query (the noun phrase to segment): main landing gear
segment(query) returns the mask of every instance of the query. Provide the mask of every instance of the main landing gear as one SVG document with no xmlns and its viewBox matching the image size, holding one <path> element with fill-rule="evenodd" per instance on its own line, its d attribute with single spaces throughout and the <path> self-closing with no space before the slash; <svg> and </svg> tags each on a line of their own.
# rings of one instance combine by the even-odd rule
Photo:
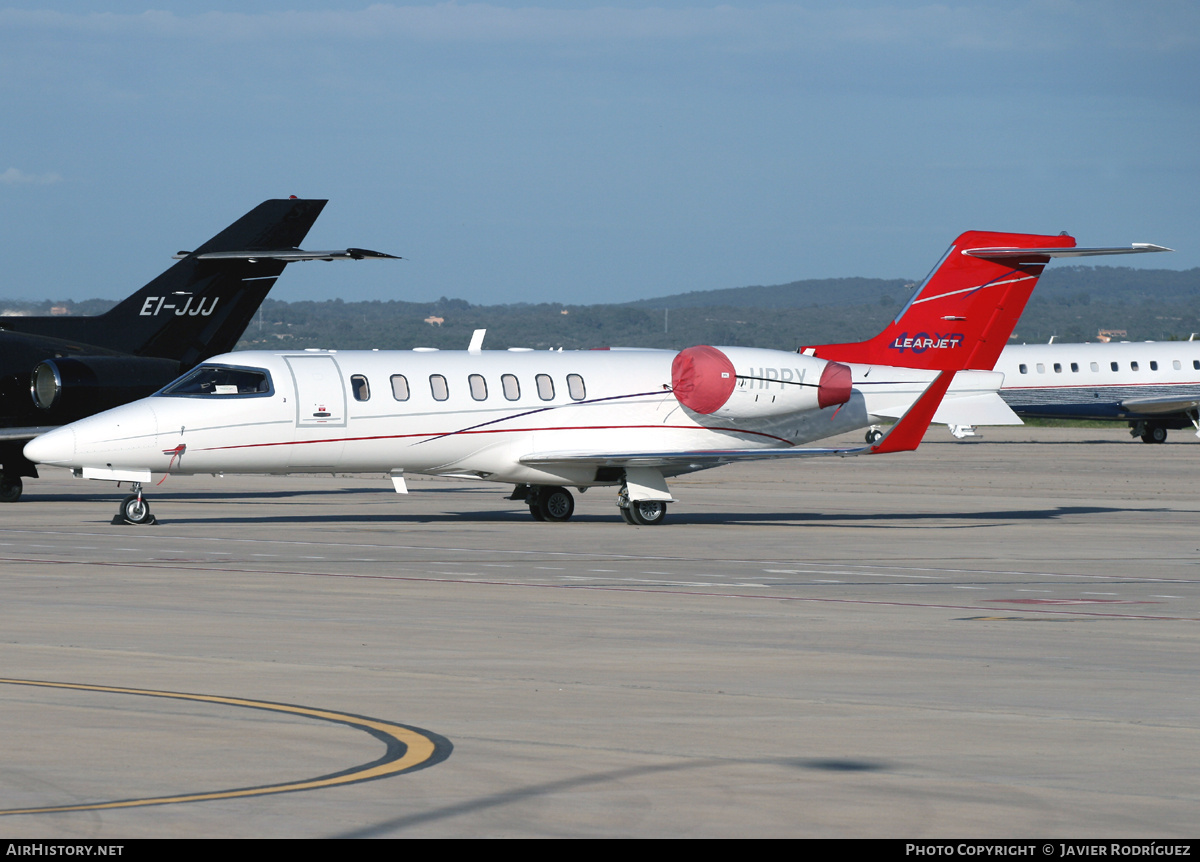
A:
<svg viewBox="0 0 1200 862">
<path fill-rule="evenodd" d="M 1167 428 L 1157 422 L 1139 421 L 1130 424 L 1130 430 L 1131 436 L 1140 436 L 1143 443 L 1156 444 L 1160 444 L 1165 442 L 1167 438 Z"/>
<path fill-rule="evenodd" d="M 531 516 L 537 521 L 554 522 L 564 522 L 570 519 L 574 511 L 574 498 L 567 489 L 559 486 L 519 485 L 507 499 L 525 501 L 528 505 Z"/>
<path fill-rule="evenodd" d="M 548 522 L 564 522 L 570 519 L 574 511 L 573 495 L 563 486 L 518 485 L 507 499 L 526 502 L 533 520 Z M 667 507 L 666 502 L 658 500 L 630 501 L 627 487 L 623 485 L 618 495 L 617 505 L 623 520 L 628 524 L 640 526 L 654 526 L 662 523 L 665 519 Z"/>
<path fill-rule="evenodd" d="M 665 519 L 667 506 L 665 502 L 654 500 L 630 501 L 628 494 L 628 489 L 623 485 L 617 499 L 617 504 L 622 517 L 629 525 L 646 526 L 653 526 L 661 524 Z"/>
<path fill-rule="evenodd" d="M 0 502 L 5 503 L 16 503 L 20 498 L 22 493 L 23 487 L 22 479 L 20 477 L 4 475 L 0 477 Z"/>
<path fill-rule="evenodd" d="M 148 502 L 142 495 L 141 484 L 135 482 L 133 487 L 134 493 L 124 498 L 120 504 L 118 512 L 110 522 L 114 525 L 125 525 L 129 524 L 142 525 L 157 524 L 156 518 L 151 514 Z"/>
</svg>

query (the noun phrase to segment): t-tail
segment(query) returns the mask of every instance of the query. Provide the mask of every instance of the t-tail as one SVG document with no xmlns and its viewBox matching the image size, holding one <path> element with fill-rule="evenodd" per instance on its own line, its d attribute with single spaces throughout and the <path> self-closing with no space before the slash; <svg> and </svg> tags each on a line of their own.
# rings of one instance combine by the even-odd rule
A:
<svg viewBox="0 0 1200 862">
<path fill-rule="evenodd" d="M 1076 248 L 1076 240 L 1067 234 L 1047 235 L 968 231 L 958 237 L 892 322 L 878 335 L 868 341 L 803 348 L 802 352 L 833 361 L 934 370 L 993 369 L 1045 267 L 1051 258 L 1167 251 L 1171 250 L 1148 243 L 1116 248 Z"/>
<path fill-rule="evenodd" d="M 9 330 L 90 345 L 127 354 L 173 360 L 183 371 L 212 356 L 232 350 L 289 260 L 308 258 L 296 256 L 300 244 L 327 202 L 323 200 L 267 200 L 196 249 L 176 256 L 182 258 L 158 277 L 102 315 L 83 317 L 35 317 L 6 319 L 5 326 Z"/>
</svg>

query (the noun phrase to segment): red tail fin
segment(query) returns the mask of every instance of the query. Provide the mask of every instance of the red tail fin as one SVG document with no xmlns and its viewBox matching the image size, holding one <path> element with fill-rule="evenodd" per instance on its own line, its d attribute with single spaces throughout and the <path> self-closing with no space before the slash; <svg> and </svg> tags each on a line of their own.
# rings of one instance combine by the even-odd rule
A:
<svg viewBox="0 0 1200 862">
<path fill-rule="evenodd" d="M 1038 279 L 1055 250 L 1075 248 L 1076 240 L 1066 235 L 1057 236 L 970 231 L 959 236 L 892 323 L 879 335 L 865 342 L 819 346 L 802 351 L 830 360 L 937 370 L 992 369 L 1013 330 Z"/>
</svg>

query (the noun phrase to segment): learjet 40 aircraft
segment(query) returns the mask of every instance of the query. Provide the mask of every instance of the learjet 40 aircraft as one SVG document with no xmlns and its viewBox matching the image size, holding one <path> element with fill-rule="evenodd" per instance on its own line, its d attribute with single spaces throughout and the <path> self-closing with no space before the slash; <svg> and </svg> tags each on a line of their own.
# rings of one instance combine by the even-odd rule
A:
<svg viewBox="0 0 1200 862">
<path fill-rule="evenodd" d="M 900 339 L 902 348 L 882 355 L 899 367 L 916 355 L 915 368 L 892 367 L 873 357 L 860 369 L 817 356 L 756 348 L 696 346 L 681 351 L 622 349 L 583 351 L 482 351 L 482 330 L 467 350 L 240 352 L 210 359 L 153 396 L 51 432 L 29 443 L 24 454 L 38 463 L 70 467 L 79 477 L 135 482 L 134 493 L 124 499 L 114 523 L 153 522 L 140 486 L 157 473 L 276 473 L 349 471 L 390 473 L 397 491 L 406 492 L 404 473 L 491 480 L 516 486 L 509 499 L 524 501 L 537 521 L 566 521 L 575 506 L 568 487 L 616 486 L 618 510 L 628 524 L 661 524 L 671 499 L 667 478 L 741 460 L 887 453 L 915 449 L 958 375 L 987 374 L 1019 315 L 1019 309 L 1049 256 L 1075 244 L 1069 236 L 972 233 L 961 236 L 909 302 L 939 325 Z M 875 445 L 852 448 L 805 448 L 803 444 L 870 425 L 874 400 L 905 401 L 899 422 Z M 988 396 L 987 386 L 956 388 L 967 402 Z"/>
</svg>

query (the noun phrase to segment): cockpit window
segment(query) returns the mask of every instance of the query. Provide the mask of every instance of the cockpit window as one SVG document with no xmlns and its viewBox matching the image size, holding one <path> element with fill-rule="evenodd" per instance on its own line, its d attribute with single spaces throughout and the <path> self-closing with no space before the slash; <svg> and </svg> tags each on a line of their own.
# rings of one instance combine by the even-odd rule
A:
<svg viewBox="0 0 1200 862">
<path fill-rule="evenodd" d="M 201 365 L 158 392 L 159 396 L 187 397 L 214 396 L 266 396 L 274 393 L 271 378 L 267 370 L 211 365 Z"/>
</svg>

